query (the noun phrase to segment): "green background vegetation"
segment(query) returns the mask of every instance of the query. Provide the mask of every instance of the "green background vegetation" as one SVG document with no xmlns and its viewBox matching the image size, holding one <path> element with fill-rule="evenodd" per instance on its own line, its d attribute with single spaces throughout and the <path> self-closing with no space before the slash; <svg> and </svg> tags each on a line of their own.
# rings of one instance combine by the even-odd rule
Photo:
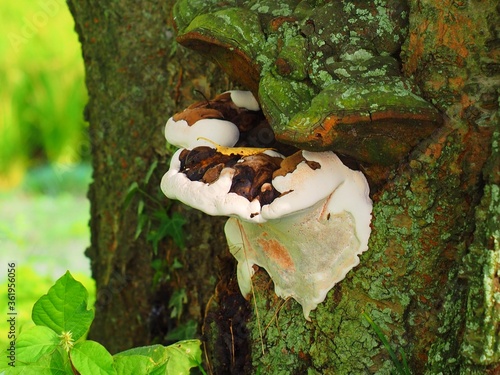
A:
<svg viewBox="0 0 500 375">
<path fill-rule="evenodd" d="M 27 168 L 48 161 L 60 166 L 70 165 L 87 157 L 87 139 L 82 112 L 87 99 L 83 78 L 83 63 L 73 21 L 65 3 L 60 0 L 43 0 L 39 2 L 21 0 L 14 2 L 3 2 L 1 6 L 0 20 L 0 32 L 4 37 L 0 39 L 0 96 L 0 170 L 3 186 L 18 184 Z"/>
<path fill-rule="evenodd" d="M 16 275 L 17 329 L 22 329 L 30 323 L 32 305 L 68 268 L 89 291 L 93 301 L 95 292 L 88 261 L 83 252 L 89 243 L 89 205 L 85 195 L 91 175 L 87 129 L 83 116 L 83 110 L 87 100 L 80 46 L 74 27 L 74 23 L 65 2 L 61 0 L 46 0 L 36 1 L 20 0 L 13 2 L 2 2 L 0 8 L 0 73 L 0 301 L 7 301 L 7 263 L 14 260 L 17 264 Z M 5 319 L 0 319 L 0 347 L 6 347 L 8 326 Z M 1 303 L 0 313 L 6 316 L 5 303 Z"/>
</svg>

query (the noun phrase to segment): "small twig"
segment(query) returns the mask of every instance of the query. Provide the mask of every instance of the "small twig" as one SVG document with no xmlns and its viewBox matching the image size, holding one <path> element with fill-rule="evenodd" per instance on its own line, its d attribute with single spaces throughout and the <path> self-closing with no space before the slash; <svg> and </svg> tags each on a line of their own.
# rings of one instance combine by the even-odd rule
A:
<svg viewBox="0 0 500 375">
<path fill-rule="evenodd" d="M 200 94 L 205 100 L 207 102 L 207 106 L 209 109 L 210 105 L 210 102 L 208 98 L 207 98 L 203 92 L 197 89 L 194 89 L 194 92 L 196 92 Z"/>
<path fill-rule="evenodd" d="M 230 324 L 231 342 L 231 362 L 233 368 L 235 365 L 235 349 L 234 336 L 232 323 L 232 319 L 229 319 Z"/>
<path fill-rule="evenodd" d="M 273 315 L 273 316 L 267 325 L 264 329 L 264 331 L 265 333 L 275 319 L 277 323 L 277 317 L 279 313 L 281 310 L 290 299 L 292 297 L 287 297 L 284 301 L 280 301 L 280 306 L 278 307 Z"/>
</svg>

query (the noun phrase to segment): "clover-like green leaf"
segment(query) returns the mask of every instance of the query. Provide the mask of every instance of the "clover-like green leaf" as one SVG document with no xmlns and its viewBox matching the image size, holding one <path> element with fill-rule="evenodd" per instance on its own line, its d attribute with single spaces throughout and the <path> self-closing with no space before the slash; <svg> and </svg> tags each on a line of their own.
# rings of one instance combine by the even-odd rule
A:
<svg viewBox="0 0 500 375">
<path fill-rule="evenodd" d="M 179 248 L 185 248 L 184 233 L 182 227 L 187 221 L 180 213 L 174 212 L 170 217 L 165 211 L 158 211 L 154 213 L 155 217 L 160 220 L 159 229 L 155 236 L 149 239 L 157 242 L 167 236 L 171 237 Z"/>
</svg>

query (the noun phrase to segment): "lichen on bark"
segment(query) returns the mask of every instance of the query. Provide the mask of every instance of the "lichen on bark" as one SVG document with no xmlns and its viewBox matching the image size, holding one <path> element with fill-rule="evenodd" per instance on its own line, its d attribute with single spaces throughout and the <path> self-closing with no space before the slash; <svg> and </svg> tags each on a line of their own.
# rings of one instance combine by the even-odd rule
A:
<svg viewBox="0 0 500 375">
<path fill-rule="evenodd" d="M 461 275 L 469 280 L 469 285 L 464 340 L 460 350 L 468 363 L 486 365 L 500 362 L 500 300 L 500 152 L 498 148 L 500 134 L 497 130 L 492 137 L 492 154 L 485 170 L 486 184 L 483 191 L 484 193 L 480 203 L 477 207 L 475 214 L 476 227 L 474 233 L 474 239 L 470 246 Z"/>
<path fill-rule="evenodd" d="M 259 323 L 255 320 L 249 323 L 253 337 L 253 366 L 270 371 L 310 372 L 343 374 L 358 373 L 390 373 L 394 368 L 387 353 L 369 326 L 361 317 L 361 311 L 369 313 L 388 337 L 395 350 L 403 349 L 409 357 L 410 368 L 417 373 L 459 373 L 492 371 L 498 363 L 498 346 L 496 336 L 497 290 L 490 287 L 478 295 L 479 288 L 496 285 L 493 260 L 497 256 L 495 252 L 481 250 L 471 241 L 486 236 L 476 225 L 481 210 L 478 205 L 484 192 L 494 188 L 484 187 L 482 178 L 488 155 L 499 153 L 491 144 L 492 129 L 497 118 L 494 84 L 483 80 L 488 73 L 476 64 L 487 59 L 478 45 L 456 43 L 457 50 L 446 50 L 443 56 L 438 45 L 452 41 L 423 33 L 422 24 L 431 27 L 425 17 L 439 24 L 438 15 L 444 12 L 444 6 L 432 3 L 418 7 L 413 1 L 410 19 L 410 36 L 404 51 L 405 70 L 408 74 L 413 67 L 424 70 L 413 71 L 423 90 L 424 97 L 430 98 L 449 117 L 445 126 L 415 148 L 398 168 L 393 169 L 387 183 L 376 192 L 372 235 L 369 252 L 363 255 L 361 265 L 331 292 L 324 304 L 311 314 L 312 323 L 306 323 L 306 331 L 299 339 L 283 332 L 301 331 L 300 323 L 288 317 L 292 310 L 298 319 L 297 305 L 289 300 L 281 308 L 268 290 L 270 285 L 261 283 L 262 274 L 255 282 L 255 296 L 262 320 L 260 326 L 265 327 L 262 340 L 259 334 Z M 439 73 L 443 59 L 450 56 L 457 59 L 457 65 L 445 64 L 456 73 L 440 86 L 430 86 L 424 80 L 427 74 Z M 449 7 L 445 10 L 461 19 L 466 9 Z M 427 60 L 437 50 L 438 61 Z M 470 278 L 463 272 L 468 268 L 474 276 Z M 482 43 L 488 44 L 484 32 L 481 37 Z M 466 53 L 463 49 L 465 45 L 472 50 Z M 474 15 L 474 22 L 484 23 Z M 262 346 L 269 352 L 262 356 Z M 281 78 L 274 74 L 274 78 L 278 83 Z M 474 254 L 482 253 L 478 260 Z M 481 25 L 475 25 L 480 33 Z M 470 73 L 464 73 L 466 65 Z M 443 29 L 433 29 L 437 33 Z"/>
<path fill-rule="evenodd" d="M 402 65 L 402 75 L 423 98 L 433 103 L 447 119 L 445 124 L 390 167 L 390 173 L 374 190 L 373 236 L 359 266 L 344 279 L 311 314 L 312 322 L 304 321 L 300 306 L 292 300 L 282 301 L 274 295 L 272 283 L 262 269 L 255 274 L 253 287 L 256 304 L 244 302 L 237 289 L 235 269 L 222 235 L 222 223 L 176 204 L 171 207 L 187 216 L 187 250 L 183 253 L 167 240 L 160 244 L 159 257 L 168 262 L 178 255 L 186 267 L 158 290 L 153 290 L 152 248 L 145 238 L 133 239 L 137 224 L 136 201 L 125 212 L 121 204 L 125 192 L 133 181 L 141 180 L 155 159 L 162 168 L 146 188 L 151 194 L 157 190 L 159 177 L 167 168 L 161 127 L 169 116 L 193 102 L 193 87 L 210 97 L 233 86 L 212 64 L 174 44 L 174 21 L 183 28 L 198 14 L 217 11 L 219 2 L 183 1 L 189 7 L 186 18 L 171 20 L 172 2 L 112 2 L 108 4 L 69 1 L 83 46 L 90 100 L 87 110 L 93 149 L 94 182 L 91 188 L 92 212 L 92 245 L 88 252 L 97 284 L 99 310 L 90 334 L 112 351 L 164 340 L 168 330 L 181 322 L 168 319 L 167 302 L 174 289 L 185 286 L 190 301 L 189 316 L 198 319 L 206 342 L 207 366 L 217 373 L 316 374 L 389 373 L 395 368 L 377 336 L 360 314 L 365 311 L 381 328 L 395 351 L 404 350 L 414 373 L 493 373 L 499 369 L 498 326 L 498 209 L 499 205 L 498 134 L 493 136 L 498 120 L 497 42 L 493 28 L 499 23 L 494 1 L 411 1 L 408 11 L 408 35 L 400 55 L 392 47 L 401 42 L 392 35 L 391 52 Z M 282 38 L 283 48 L 266 51 L 255 62 L 265 70 L 280 61 L 271 78 L 278 82 L 298 81 L 310 102 L 321 86 L 333 78 L 351 80 L 357 64 L 367 67 L 359 58 L 370 55 L 366 45 L 353 44 L 336 55 L 344 55 L 346 61 L 330 61 L 316 25 L 304 19 L 322 2 L 304 1 L 297 10 L 298 17 L 304 20 L 301 31 L 310 37 L 312 53 L 306 62 L 286 63 L 297 44 L 298 29 L 280 21 L 266 29 L 270 49 Z M 393 1 L 374 1 L 383 17 L 370 20 L 375 35 L 378 29 L 388 38 L 387 11 Z M 331 46 L 343 48 L 349 36 L 333 30 L 326 32 Z M 359 23 L 371 15 L 353 7 L 353 2 L 340 3 L 354 12 Z M 267 10 L 283 17 L 292 7 L 277 8 L 274 0 Z M 382 61 L 382 70 L 373 69 L 372 79 L 391 67 Z M 264 12 L 266 1 L 258 1 L 253 10 Z M 312 73 L 311 83 L 304 83 L 304 70 Z M 293 113 L 285 113 L 282 120 L 290 119 Z M 292 75 L 287 68 L 300 71 Z M 264 17 L 266 26 L 272 17 Z M 201 4 L 203 10 L 192 10 Z"/>
<path fill-rule="evenodd" d="M 374 2 L 354 1 L 312 3 L 308 1 L 263 1 L 258 4 L 229 1 L 216 10 L 209 3 L 196 6 L 180 1 L 175 9 L 175 18 L 183 21 L 178 24 L 178 40 L 182 45 L 195 50 L 214 60 L 234 79 L 242 83 L 257 96 L 278 141 L 311 151 L 332 150 L 367 164 L 392 165 L 441 124 L 442 119 L 434 107 L 418 96 L 418 91 L 405 76 L 401 75 L 397 54 L 407 32 L 408 15 L 406 2 L 397 0 L 379 0 Z M 363 142 L 359 148 L 352 146 Z M 326 96 L 330 100 L 319 100 Z"/>
</svg>

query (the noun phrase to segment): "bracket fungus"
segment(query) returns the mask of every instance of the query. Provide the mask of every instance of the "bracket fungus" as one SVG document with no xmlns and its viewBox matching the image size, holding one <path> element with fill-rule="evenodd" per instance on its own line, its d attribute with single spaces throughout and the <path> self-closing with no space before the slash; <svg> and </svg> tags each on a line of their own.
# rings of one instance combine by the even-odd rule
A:
<svg viewBox="0 0 500 375">
<path fill-rule="evenodd" d="M 179 200 L 210 215 L 229 216 L 224 230 L 231 252 L 237 260 L 238 281 L 242 294 L 246 296 L 250 293 L 254 265 L 265 268 L 274 281 L 276 294 L 283 298 L 292 297 L 301 304 L 305 318 L 324 300 L 328 291 L 359 263 L 359 255 L 367 249 L 370 227 L 372 205 L 367 181 L 362 173 L 348 169 L 332 151 L 314 152 L 277 147 L 278 149 L 247 147 L 253 126 L 261 129 L 265 122 L 254 98 L 248 93 L 233 91 L 220 95 L 208 103 L 197 103 L 168 120 L 165 131 L 167 141 L 182 148 L 173 155 L 169 170 L 162 179 L 161 188 L 167 197 Z M 235 142 L 232 129 L 225 138 L 221 129 L 229 128 L 225 122 L 231 123 L 240 135 Z M 217 137 L 218 145 L 206 135 Z"/>
<path fill-rule="evenodd" d="M 409 8 L 406 0 L 381 0 L 370 2 L 363 0 L 338 1 L 282 0 L 266 0 L 250 2 L 208 0 L 204 1 L 178 0 L 174 8 L 174 19 L 178 34 L 177 39 L 180 44 L 199 52 L 218 63 L 227 74 L 253 92 L 258 98 L 264 113 L 278 140 L 302 149 L 313 151 L 330 150 L 348 157 L 369 168 L 373 165 L 387 167 L 399 162 L 414 147 L 443 123 L 442 115 L 429 103 L 419 96 L 418 89 L 401 72 L 399 54 L 407 33 Z"/>
<path fill-rule="evenodd" d="M 204 145 L 210 145 L 214 143 L 230 147 L 234 146 L 240 138 L 240 131 L 244 133 L 256 125 L 254 124 L 262 119 L 262 115 L 258 112 L 260 108 L 259 105 L 251 93 L 247 91 L 234 90 L 221 94 L 209 103 L 202 102 L 196 103 L 190 106 L 184 111 L 175 115 L 169 119 L 165 128 L 165 136 L 170 143 L 179 147 L 187 148 Z M 239 127 L 234 124 L 239 123 Z M 206 140 L 210 139 L 211 143 Z"/>
</svg>

